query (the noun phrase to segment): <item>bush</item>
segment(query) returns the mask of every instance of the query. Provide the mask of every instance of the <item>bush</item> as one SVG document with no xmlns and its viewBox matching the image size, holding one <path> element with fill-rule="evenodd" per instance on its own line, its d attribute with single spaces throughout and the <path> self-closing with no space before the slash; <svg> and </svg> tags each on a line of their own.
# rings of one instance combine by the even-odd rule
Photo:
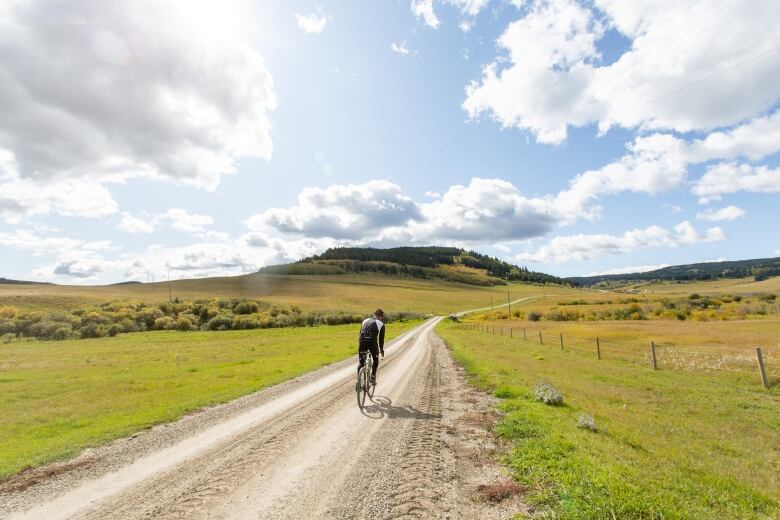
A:
<svg viewBox="0 0 780 520">
<path fill-rule="evenodd" d="M 238 315 L 244 315 L 258 313 L 260 309 L 256 301 L 247 300 L 238 303 L 233 309 L 234 313 Z"/>
<path fill-rule="evenodd" d="M 17 316 L 18 312 L 16 308 L 12 306 L 4 306 L 0 308 L 0 318 L 12 320 Z"/>
<path fill-rule="evenodd" d="M 547 381 L 543 380 L 536 385 L 534 393 L 536 400 L 545 404 L 553 406 L 557 406 L 563 404 L 563 395 Z"/>
<path fill-rule="evenodd" d="M 260 315 L 240 314 L 233 319 L 232 328 L 236 330 L 251 329 L 261 328 Z"/>
<path fill-rule="evenodd" d="M 153 326 L 154 330 L 169 330 L 175 328 L 175 321 L 170 316 L 164 316 L 159 318 L 155 319 Z"/>
<path fill-rule="evenodd" d="M 228 330 L 232 329 L 233 321 L 232 317 L 225 315 L 221 314 L 214 317 L 208 321 L 207 325 L 207 329 L 212 331 L 217 330 Z"/>
<path fill-rule="evenodd" d="M 586 429 L 592 432 L 598 432 L 599 430 L 596 423 L 595 418 L 591 413 L 580 413 L 578 417 L 577 425 L 579 428 Z"/>
<path fill-rule="evenodd" d="M 15 335 L 10 333 L 6 333 L 2 335 L 2 342 L 6 344 L 11 343 L 15 337 Z"/>
<path fill-rule="evenodd" d="M 193 327 L 193 323 L 191 319 L 185 315 L 179 315 L 175 323 L 175 329 L 182 331 L 190 331 Z"/>
<path fill-rule="evenodd" d="M 540 312 L 536 311 L 529 311 L 527 315 L 527 319 L 530 321 L 537 322 L 541 320 L 542 315 Z"/>
</svg>

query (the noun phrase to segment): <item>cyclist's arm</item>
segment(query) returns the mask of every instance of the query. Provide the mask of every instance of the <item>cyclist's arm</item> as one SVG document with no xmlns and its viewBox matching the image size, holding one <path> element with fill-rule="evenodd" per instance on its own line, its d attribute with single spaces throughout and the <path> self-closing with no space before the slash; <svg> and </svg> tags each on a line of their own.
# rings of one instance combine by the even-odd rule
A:
<svg viewBox="0 0 780 520">
<path fill-rule="evenodd" d="M 383 322 L 383 325 L 380 330 L 379 332 L 378 339 L 380 350 L 382 354 L 383 357 L 384 355 L 384 349 L 385 331 L 386 327 Z"/>
</svg>

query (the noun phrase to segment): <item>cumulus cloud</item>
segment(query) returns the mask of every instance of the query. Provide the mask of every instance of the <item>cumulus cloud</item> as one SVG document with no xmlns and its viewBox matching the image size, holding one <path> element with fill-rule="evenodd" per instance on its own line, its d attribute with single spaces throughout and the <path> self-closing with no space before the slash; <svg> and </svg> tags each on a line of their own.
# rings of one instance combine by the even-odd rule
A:
<svg viewBox="0 0 780 520">
<path fill-rule="evenodd" d="M 440 25 L 440 21 L 435 13 L 433 5 L 433 0 L 411 0 L 411 10 L 415 16 L 423 20 L 426 25 L 435 29 Z"/>
<path fill-rule="evenodd" d="M 644 129 L 672 129 L 679 132 L 704 131 L 733 125 L 760 114 L 779 99 L 773 82 L 780 72 L 780 61 L 768 58 L 780 44 L 780 33 L 774 29 L 774 22 L 780 14 L 780 3 L 764 2 L 750 10 L 731 0 L 700 3 L 682 11 L 675 0 L 651 2 L 618 0 L 597 0 L 594 6 L 585 6 L 573 0 L 533 0 L 519 19 L 510 23 L 497 42 L 503 54 L 485 66 L 482 77 L 469 85 L 463 107 L 471 118 L 486 114 L 506 126 L 530 131 L 539 142 L 557 144 L 566 140 L 568 128 L 597 124 L 603 133 L 613 126 Z M 613 63 L 605 63 L 596 46 L 607 28 L 615 29 L 630 41 L 630 48 Z M 702 95 L 702 85 L 706 80 L 706 95 Z M 756 41 L 755 34 L 768 35 Z"/>
<path fill-rule="evenodd" d="M 663 264 L 649 265 L 627 266 L 615 268 L 597 272 L 592 272 L 582 276 L 598 276 L 622 274 L 648 272 L 668 267 L 672 264 L 665 263 L 661 263 Z"/>
<path fill-rule="evenodd" d="M 130 233 L 151 233 L 155 230 L 157 222 L 155 218 L 149 216 L 143 217 L 137 217 L 128 212 L 123 212 L 121 221 L 117 227 L 121 230 Z"/>
<path fill-rule="evenodd" d="M 692 192 L 698 196 L 701 203 L 707 203 L 714 200 L 719 200 L 723 195 L 743 191 L 761 193 L 780 193 L 780 168 L 770 168 L 766 166 L 756 166 L 748 164 L 722 163 L 708 168 L 704 175 L 694 183 Z"/>
<path fill-rule="evenodd" d="M 515 257 L 518 262 L 557 263 L 587 260 L 601 256 L 627 253 L 642 248 L 656 248 L 660 247 L 671 248 L 703 242 L 713 242 L 725 240 L 725 235 L 720 227 L 708 228 L 704 234 L 699 233 L 689 222 L 684 221 L 671 230 L 655 225 L 642 229 L 635 229 L 627 231 L 621 235 L 595 234 L 582 234 L 556 237 L 536 250 L 519 254 Z"/>
<path fill-rule="evenodd" d="M 746 215 L 746 211 L 734 205 L 730 205 L 725 207 L 717 209 L 710 208 L 706 210 L 697 213 L 696 217 L 701 220 L 710 221 L 729 221 L 742 218 Z"/>
<path fill-rule="evenodd" d="M 299 28 L 308 34 L 320 34 L 324 29 L 328 23 L 329 17 L 320 11 L 316 13 L 300 14 L 296 13 L 294 16 Z"/>
<path fill-rule="evenodd" d="M 554 197 L 525 197 L 512 183 L 499 179 L 473 178 L 468 185 L 453 185 L 444 193 L 427 202 L 416 202 L 402 191 L 401 187 L 388 181 L 372 181 L 359 185 L 335 185 L 325 188 L 305 188 L 299 196 L 297 204 L 289 208 L 274 208 L 247 219 L 247 226 L 254 231 L 288 234 L 315 239 L 326 238 L 389 245 L 409 243 L 493 243 L 500 240 L 521 240 L 542 235 L 575 217 L 570 208 L 562 207 Z"/>
<path fill-rule="evenodd" d="M 217 18 L 229 9 L 210 9 L 208 2 L 156 2 L 110 3 L 90 0 L 66 2 L 33 1 L 4 3 L 0 22 L 0 70 L 0 165 L 5 179 L 0 186 L 0 205 L 6 219 L 51 212 L 67 215 L 100 216 L 117 211 L 116 204 L 102 184 L 136 177 L 167 179 L 209 189 L 216 187 L 221 175 L 234 172 L 236 159 L 244 157 L 270 158 L 272 152 L 269 113 L 277 105 L 271 77 L 262 57 L 252 47 L 220 27 Z"/>
<path fill-rule="evenodd" d="M 283 233 L 292 233 L 315 238 L 327 237 L 353 240 L 377 237 L 384 228 L 405 225 L 408 221 L 420 218 L 419 209 L 411 198 L 403 194 L 399 186 L 388 181 L 376 180 L 358 185 L 334 185 L 326 188 L 310 187 L 304 189 L 298 197 L 298 203 L 290 208 L 275 208 L 251 217 L 246 221 L 249 228 L 258 231 L 270 228 Z"/>
</svg>

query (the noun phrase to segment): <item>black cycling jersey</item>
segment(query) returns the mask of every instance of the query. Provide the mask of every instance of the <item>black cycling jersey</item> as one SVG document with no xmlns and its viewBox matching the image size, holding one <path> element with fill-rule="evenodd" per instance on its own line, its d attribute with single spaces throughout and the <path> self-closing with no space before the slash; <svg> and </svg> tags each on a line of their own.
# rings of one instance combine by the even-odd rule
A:
<svg viewBox="0 0 780 520">
<path fill-rule="evenodd" d="M 381 351 L 383 351 L 385 334 L 385 328 L 382 321 L 374 317 L 368 318 L 362 322 L 359 338 L 359 346 L 361 349 L 365 349 L 378 346 Z"/>
</svg>

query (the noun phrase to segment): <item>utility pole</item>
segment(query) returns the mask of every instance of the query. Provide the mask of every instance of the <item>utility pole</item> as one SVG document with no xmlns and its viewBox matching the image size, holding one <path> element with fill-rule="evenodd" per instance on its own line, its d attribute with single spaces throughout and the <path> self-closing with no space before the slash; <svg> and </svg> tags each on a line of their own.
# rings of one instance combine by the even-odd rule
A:
<svg viewBox="0 0 780 520">
<path fill-rule="evenodd" d="M 511 319 L 511 303 L 510 294 L 508 290 L 507 292 L 508 310 L 508 319 Z"/>
<path fill-rule="evenodd" d="M 172 303 L 172 294 L 170 276 L 170 269 L 168 269 L 168 280 L 169 298 L 169 303 Z"/>
</svg>

